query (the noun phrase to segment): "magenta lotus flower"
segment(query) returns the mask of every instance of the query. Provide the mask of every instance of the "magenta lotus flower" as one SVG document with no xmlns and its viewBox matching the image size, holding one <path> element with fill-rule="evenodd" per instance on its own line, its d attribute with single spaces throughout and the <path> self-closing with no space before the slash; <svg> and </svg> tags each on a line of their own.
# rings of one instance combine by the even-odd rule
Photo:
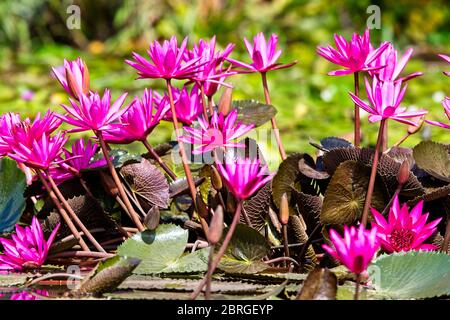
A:
<svg viewBox="0 0 450 320">
<path fill-rule="evenodd" d="M 69 179 L 73 178 L 75 174 L 79 175 L 82 170 L 91 169 L 103 166 L 106 166 L 106 159 L 102 158 L 95 161 L 91 161 L 98 149 L 98 145 L 89 140 L 86 145 L 83 138 L 81 138 L 73 143 L 71 153 L 68 149 L 63 149 L 64 158 L 59 158 L 60 165 L 55 167 L 50 167 L 49 173 L 57 185 Z"/>
<path fill-rule="evenodd" d="M 30 293 L 29 289 L 25 289 L 18 293 L 12 294 L 10 298 L 10 300 L 39 300 L 39 296 L 49 297 L 49 292 L 46 290 L 33 289 L 32 292 L 37 294 L 37 295 Z"/>
<path fill-rule="evenodd" d="M 136 141 L 144 141 L 147 137 L 163 118 L 170 107 L 169 104 L 162 104 L 159 95 L 155 99 L 152 90 L 145 89 L 142 99 L 135 98 L 127 110 L 120 118 L 120 125 L 110 130 L 104 132 L 103 136 L 106 142 L 112 143 L 127 144 Z"/>
<path fill-rule="evenodd" d="M 162 45 L 157 41 L 152 42 L 147 52 L 151 61 L 146 60 L 134 51 L 132 55 L 135 61 L 127 60 L 125 62 L 137 70 L 140 79 L 149 78 L 178 79 L 185 79 L 193 77 L 201 66 L 197 63 L 201 58 L 190 59 L 186 59 L 187 36 L 179 46 L 176 38 L 174 35 L 169 41 L 165 40 Z"/>
<path fill-rule="evenodd" d="M 12 151 L 7 155 L 11 158 L 31 168 L 46 170 L 53 164 L 59 162 L 58 160 L 64 146 L 68 139 L 63 132 L 59 132 L 56 136 L 48 136 L 45 132 L 40 138 L 33 141 L 30 147 L 20 142 L 12 145 Z"/>
<path fill-rule="evenodd" d="M 396 81 L 395 82 L 389 81 L 385 82 L 379 81 L 375 76 L 371 86 L 367 78 L 365 80 L 366 90 L 370 105 L 363 101 L 353 93 L 349 93 L 353 102 L 370 114 L 368 118 L 370 122 L 376 122 L 385 119 L 392 119 L 396 121 L 410 125 L 417 126 L 418 124 L 410 120 L 407 120 L 407 118 L 419 117 L 424 115 L 428 112 L 425 110 L 420 110 L 409 113 L 405 107 L 399 107 L 400 103 L 401 103 L 405 93 L 407 86 L 406 84 L 402 89 L 402 81 Z"/>
<path fill-rule="evenodd" d="M 287 68 L 297 63 L 296 61 L 288 64 L 283 64 L 277 63 L 277 61 L 281 55 L 282 51 L 283 50 L 277 49 L 278 41 L 278 37 L 276 34 L 272 34 L 268 42 L 262 32 L 260 32 L 253 38 L 253 45 L 244 37 L 244 41 L 246 48 L 252 60 L 251 65 L 234 59 L 227 58 L 228 61 L 237 66 L 248 70 L 251 72 L 257 72 L 264 73 L 273 70 Z"/>
<path fill-rule="evenodd" d="M 213 96 L 217 90 L 219 85 L 230 86 L 223 82 L 229 76 L 236 74 L 237 72 L 223 69 L 223 61 L 229 56 L 235 45 L 233 44 L 229 44 L 225 47 L 224 52 L 216 51 L 216 39 L 215 36 L 208 42 L 202 39 L 200 39 L 199 43 L 194 45 L 193 49 L 186 51 L 187 60 L 199 59 L 197 63 L 199 66 L 198 72 L 192 77 L 192 80 L 200 83 L 203 87 L 205 95 L 209 97 Z"/>
<path fill-rule="evenodd" d="M 27 102 L 32 101 L 35 95 L 35 93 L 31 90 L 28 89 L 24 90 L 21 94 L 21 99 Z"/>
<path fill-rule="evenodd" d="M 0 157 L 4 156 L 8 153 L 12 151 L 11 146 L 11 141 L 14 140 L 10 138 L 13 136 L 14 128 L 21 122 L 20 115 L 15 113 L 7 113 L 0 116 Z"/>
<path fill-rule="evenodd" d="M 398 78 L 405 67 L 407 63 L 410 59 L 413 52 L 412 48 L 408 49 L 398 62 L 398 54 L 394 47 L 390 42 L 387 47 L 378 57 L 378 58 L 371 62 L 369 66 L 376 68 L 375 70 L 369 71 L 371 77 L 377 76 L 379 80 L 384 81 L 394 81 Z M 415 72 L 399 79 L 400 81 L 405 82 L 419 76 L 424 74 L 421 72 Z M 384 68 L 378 69 L 379 66 L 385 66 Z"/>
<path fill-rule="evenodd" d="M 345 266 L 352 272 L 359 275 L 365 271 L 379 248 L 380 244 L 377 238 L 377 229 L 373 227 L 370 231 L 365 229 L 362 223 L 358 228 L 345 226 L 344 227 L 344 235 L 343 239 L 334 229 L 330 229 L 330 239 L 334 248 L 327 245 L 322 246 L 329 254 Z"/>
<path fill-rule="evenodd" d="M 446 115 L 449 120 L 450 120 L 450 98 L 448 97 L 446 97 L 442 103 Z M 425 120 L 425 122 L 429 123 L 429 124 L 441 127 L 446 129 L 450 129 L 450 121 L 449 124 L 445 124 L 441 122 L 433 121 L 429 120 Z"/>
<path fill-rule="evenodd" d="M 437 55 L 448 63 L 450 64 L 450 57 L 446 55 L 442 54 L 439 54 Z M 450 72 L 443 72 L 445 75 L 450 76 Z"/>
<path fill-rule="evenodd" d="M 91 92 L 89 96 L 82 94 L 78 102 L 69 98 L 71 106 L 61 105 L 67 111 L 67 115 L 59 115 L 60 118 L 69 124 L 77 128 L 71 130 L 71 132 L 79 132 L 88 130 L 99 131 L 104 131 L 114 128 L 113 122 L 120 118 L 127 108 L 120 109 L 127 95 L 127 93 L 122 94 L 111 106 L 111 95 L 110 90 L 106 89 L 101 99 L 100 94 Z"/>
<path fill-rule="evenodd" d="M 387 221 L 377 210 L 371 208 L 375 221 L 371 223 L 377 230 L 377 235 L 380 240 L 382 248 L 389 253 L 414 250 L 435 250 L 436 246 L 429 244 L 424 244 L 424 241 L 428 239 L 432 234 L 436 232 L 436 227 L 442 219 L 440 218 L 434 220 L 426 225 L 429 213 L 422 214 L 423 206 L 423 201 L 421 201 L 409 212 L 406 204 L 400 207 L 398 196 L 395 196 Z"/>
<path fill-rule="evenodd" d="M 87 67 L 83 60 L 80 57 L 73 61 L 64 60 L 64 66 L 56 68 L 52 68 L 53 74 L 60 83 L 66 92 L 74 98 L 77 99 L 83 94 L 89 94 L 90 81 L 89 72 Z"/>
<path fill-rule="evenodd" d="M 244 135 L 254 128 L 254 125 L 246 125 L 240 122 L 236 123 L 238 115 L 236 109 L 234 109 L 225 117 L 222 113 L 218 114 L 215 111 L 209 123 L 203 116 L 198 119 L 198 121 L 200 128 L 184 127 L 185 134 L 179 138 L 183 142 L 200 145 L 194 149 L 192 153 L 197 154 L 208 152 L 220 147 L 224 147 L 245 148 L 244 144 L 234 142 L 232 141 Z"/>
<path fill-rule="evenodd" d="M 193 121 L 197 119 L 203 112 L 203 103 L 200 90 L 199 90 L 197 85 L 194 85 L 189 93 L 185 85 L 181 91 L 176 88 L 172 88 L 172 90 L 177 118 L 178 121 L 186 125 L 191 125 Z M 166 93 L 160 104 L 169 107 L 169 110 L 165 113 L 164 120 L 172 121 L 172 113 L 170 109 L 170 105 L 169 98 Z"/>
<path fill-rule="evenodd" d="M 262 166 L 258 159 L 252 159 L 248 158 L 232 160 L 225 158 L 224 164 L 217 162 L 216 163 L 217 168 L 224 181 L 231 193 L 235 196 L 238 201 L 244 200 L 250 197 L 259 189 L 272 179 L 274 173 L 270 174 L 267 165 Z"/>
<path fill-rule="evenodd" d="M 318 54 L 334 64 L 339 65 L 346 68 L 329 72 L 328 74 L 334 76 L 340 76 L 362 71 L 369 71 L 382 68 L 385 65 L 373 65 L 373 63 L 383 52 L 388 46 L 387 42 L 382 44 L 378 49 L 374 50 L 371 48 L 369 31 L 367 28 L 362 36 L 354 32 L 351 41 L 347 41 L 344 37 L 336 34 L 334 36 L 336 49 L 329 45 L 326 47 L 318 47 L 317 52 Z"/>
<path fill-rule="evenodd" d="M 3 247 L 3 253 L 0 254 L 0 270 L 7 271 L 19 271 L 31 268 L 38 268 L 44 263 L 52 243 L 59 228 L 59 223 L 54 229 L 47 240 L 45 240 L 41 225 L 36 217 L 34 215 L 31 226 L 23 227 L 16 225 L 16 233 L 12 235 L 12 239 L 0 238 L 0 242 Z"/>
</svg>

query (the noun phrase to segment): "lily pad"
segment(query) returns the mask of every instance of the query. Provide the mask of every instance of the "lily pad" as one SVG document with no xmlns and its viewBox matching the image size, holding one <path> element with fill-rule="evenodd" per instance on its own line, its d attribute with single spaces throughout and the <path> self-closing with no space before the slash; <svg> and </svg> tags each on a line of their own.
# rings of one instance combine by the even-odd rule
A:
<svg viewBox="0 0 450 320">
<path fill-rule="evenodd" d="M 7 158 L 0 159 L 0 234 L 11 231 L 19 219 L 25 206 L 25 200 L 23 196 L 26 186 L 26 181 L 24 173 L 19 169 L 14 161 Z"/>
<path fill-rule="evenodd" d="M 324 196 L 322 210 L 320 216 L 321 223 L 325 225 L 332 224 L 344 225 L 353 223 L 361 217 L 367 192 L 370 174 L 370 168 L 367 167 L 354 161 L 344 161 L 335 171 Z M 382 211 L 386 203 L 385 197 L 381 190 L 383 190 L 383 186 L 376 180 L 371 205 L 378 210 Z"/>
<path fill-rule="evenodd" d="M 443 144 L 431 141 L 423 141 L 413 148 L 413 155 L 417 165 L 431 175 L 436 178 L 443 181 L 450 182 L 450 155 L 448 151 L 448 147 Z"/>
<path fill-rule="evenodd" d="M 153 165 L 145 158 L 140 162 L 126 165 L 121 168 L 120 172 L 130 185 L 133 192 L 150 203 L 162 208 L 167 208 L 169 197 L 169 186 L 167 180 L 162 172 L 157 167 Z"/>
<path fill-rule="evenodd" d="M 275 107 L 271 105 L 266 104 L 253 100 L 238 100 L 232 102 L 232 107 L 238 110 L 238 120 L 239 120 L 246 124 L 252 124 L 256 127 L 263 125 L 276 115 L 277 111 Z"/>
<path fill-rule="evenodd" d="M 147 230 L 137 234 L 123 243 L 118 249 L 118 254 L 121 256 L 134 257 L 142 260 L 141 264 L 133 271 L 137 274 L 148 274 L 161 273 L 166 268 L 175 263 L 184 252 L 188 237 L 188 231 L 178 226 L 171 224 L 161 224 L 153 231 Z"/>
<path fill-rule="evenodd" d="M 262 230 L 265 225 L 269 219 L 269 208 L 271 201 L 271 184 L 269 181 L 265 186 L 260 189 L 253 197 L 244 202 L 243 208 L 246 212 L 252 224 L 252 226 L 258 230 Z M 241 222 L 244 223 L 244 219 L 241 215 Z"/>
<path fill-rule="evenodd" d="M 207 270 L 208 262 L 209 248 L 204 248 L 188 254 L 182 256 L 174 262 L 170 264 L 164 269 L 160 272 L 165 273 L 193 273 L 206 272 Z"/>
<path fill-rule="evenodd" d="M 231 273 L 254 273 L 262 271 L 268 268 L 268 265 L 262 262 L 262 258 L 268 254 L 270 247 L 263 236 L 258 231 L 243 224 L 238 224 L 226 251 L 220 262 L 219 267 L 223 271 Z M 228 231 L 228 227 L 224 231 L 224 237 Z"/>
<path fill-rule="evenodd" d="M 450 294 L 450 256 L 442 252 L 424 251 L 408 251 L 410 252 L 397 253 L 389 255 L 383 255 L 379 257 L 373 262 L 369 268 L 369 273 L 378 295 L 381 295 L 387 298 L 402 299 L 417 299 L 437 297 Z"/>
<path fill-rule="evenodd" d="M 337 292 L 337 279 L 333 272 L 332 273 L 329 269 L 325 269 L 315 269 L 310 272 L 297 297 L 298 300 L 335 300 Z"/>
<path fill-rule="evenodd" d="M 137 154 L 132 154 L 127 151 L 128 150 L 120 149 L 112 149 L 109 153 L 110 157 L 115 168 L 120 168 L 124 165 L 128 163 L 139 162 L 142 160 L 142 156 Z M 95 162 L 104 158 L 103 154 L 99 153 L 97 153 L 91 160 L 91 162 Z M 95 171 L 108 168 L 107 167 L 106 162 L 104 166 L 100 166 L 90 169 L 86 169 L 82 171 Z"/>
</svg>

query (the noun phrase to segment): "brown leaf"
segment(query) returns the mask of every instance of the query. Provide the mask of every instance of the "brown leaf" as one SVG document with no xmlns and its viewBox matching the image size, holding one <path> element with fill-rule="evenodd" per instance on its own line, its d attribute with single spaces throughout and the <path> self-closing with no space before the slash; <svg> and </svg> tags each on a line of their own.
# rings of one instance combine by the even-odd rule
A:
<svg viewBox="0 0 450 320">
<path fill-rule="evenodd" d="M 124 166 L 119 171 L 130 185 L 133 192 L 150 203 L 158 206 L 162 208 L 167 208 L 169 197 L 169 185 L 164 175 L 157 167 L 153 165 L 146 159 L 142 159 L 142 162 L 128 164 Z"/>
<path fill-rule="evenodd" d="M 271 201 L 271 183 L 269 182 L 256 193 L 253 197 L 249 199 L 244 202 L 243 208 L 246 212 L 252 224 L 255 229 L 260 230 L 264 227 L 267 222 L 270 203 Z M 241 223 L 245 223 L 244 217 L 241 215 Z"/>
<path fill-rule="evenodd" d="M 316 269 L 310 272 L 303 285 L 296 299 L 299 300 L 335 300 L 337 292 L 337 279 L 335 274 L 328 269 L 324 268 Z"/>
</svg>

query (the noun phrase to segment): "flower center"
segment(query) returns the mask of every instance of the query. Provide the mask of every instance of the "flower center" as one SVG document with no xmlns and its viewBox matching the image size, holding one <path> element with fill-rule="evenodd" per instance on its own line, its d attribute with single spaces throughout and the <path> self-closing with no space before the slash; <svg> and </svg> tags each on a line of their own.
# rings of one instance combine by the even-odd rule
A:
<svg viewBox="0 0 450 320">
<path fill-rule="evenodd" d="M 397 229 L 392 231 L 390 239 L 391 244 L 395 251 L 406 251 L 411 249 L 411 247 L 414 237 L 414 235 L 412 231 L 407 229 Z"/>
</svg>

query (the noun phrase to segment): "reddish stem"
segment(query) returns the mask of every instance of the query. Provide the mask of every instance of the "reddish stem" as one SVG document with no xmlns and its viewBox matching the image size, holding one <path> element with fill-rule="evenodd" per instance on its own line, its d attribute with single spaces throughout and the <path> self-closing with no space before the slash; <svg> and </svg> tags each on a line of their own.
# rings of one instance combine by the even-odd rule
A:
<svg viewBox="0 0 450 320">
<path fill-rule="evenodd" d="M 85 226 L 74 211 L 73 210 L 60 191 L 53 179 L 48 171 L 47 170 L 46 174 L 52 188 L 61 202 L 62 202 L 64 206 L 69 213 L 70 216 L 80 228 L 82 231 L 86 236 L 99 252 L 101 252 L 106 253 L 106 252 L 102 247 L 96 240 L 91 233 Z"/>
<path fill-rule="evenodd" d="M 110 172 L 118 190 L 121 197 L 135 225 L 139 231 L 143 231 L 145 229 L 126 194 L 123 186 L 118 175 L 110 158 L 108 148 L 103 138 L 101 131 L 95 131 L 96 135 L 100 143 L 102 151 L 107 163 Z"/>
<path fill-rule="evenodd" d="M 359 274 L 357 274 L 356 277 L 355 287 L 354 300 L 359 300 L 359 296 L 360 286 L 361 275 Z"/>
<path fill-rule="evenodd" d="M 196 188 L 189 165 L 187 155 L 184 147 L 184 143 L 180 139 L 181 134 L 180 133 L 178 125 L 178 121 L 175 107 L 170 79 L 167 79 L 166 83 L 168 92 L 171 110 L 174 129 L 178 143 L 183 166 L 185 173 L 190 192 L 194 207 L 196 206 L 196 196 L 197 192 Z M 208 234 L 208 226 L 204 218 L 200 217 L 200 221 L 204 232 L 207 237 Z"/>
<path fill-rule="evenodd" d="M 209 267 L 207 273 L 196 289 L 191 295 L 191 299 L 196 299 L 205 285 L 208 280 L 212 275 L 219 264 L 221 259 L 223 256 L 227 248 L 232 237 L 236 227 L 239 221 L 242 207 L 242 200 L 240 200 L 237 205 L 236 210 L 232 222 L 229 227 L 228 231 L 222 244 L 219 249 L 218 254 L 213 258 L 215 258 Z"/>
<path fill-rule="evenodd" d="M 285 224 L 283 224 L 282 229 L 283 233 L 283 237 L 284 253 L 286 258 L 288 258 L 290 257 L 290 253 L 288 239 L 287 225 Z"/>
<path fill-rule="evenodd" d="M 356 147 L 359 147 L 361 139 L 360 120 L 360 112 L 359 107 L 355 102 L 354 109 L 354 143 Z M 355 96 L 359 97 L 359 73 L 355 71 L 354 76 L 354 88 Z"/>
<path fill-rule="evenodd" d="M 57 258 L 70 257 L 74 257 L 93 258 L 109 258 L 115 256 L 114 254 L 97 252 L 85 251 L 66 251 L 64 252 L 56 253 L 47 257 L 50 259 Z"/>
<path fill-rule="evenodd" d="M 382 144 L 384 128 L 386 124 L 387 119 L 382 119 L 380 125 L 377 141 L 374 153 L 374 157 L 372 165 L 371 173 L 366 197 L 361 222 L 365 227 L 368 219 L 369 206 L 370 208 L 373 193 L 376 176 L 377 169 L 379 158 L 381 144 Z"/>
<path fill-rule="evenodd" d="M 57 197 L 54 192 L 50 187 L 42 174 L 41 170 L 37 169 L 36 172 L 38 176 L 48 193 L 51 199 L 57 208 L 60 214 L 72 233 L 75 238 L 83 249 L 83 250 L 88 251 L 90 251 L 90 249 L 82 238 L 80 234 L 64 209 L 61 205 Z"/>
<path fill-rule="evenodd" d="M 286 159 L 286 155 L 284 147 L 281 138 L 277 124 L 275 116 L 271 119 L 272 126 L 277 144 L 279 149 L 279 152 L 283 161 Z M 266 103 L 270 105 L 271 104 L 271 100 L 268 87 L 266 73 L 262 71 L 261 75 L 264 92 Z"/>
<path fill-rule="evenodd" d="M 170 177 L 172 180 L 176 180 L 177 178 L 176 174 L 172 171 L 162 159 L 155 151 L 146 139 L 144 140 L 142 140 L 142 142 L 149 152 L 152 158 L 156 160 L 158 163 L 165 171 Z"/>
<path fill-rule="evenodd" d="M 441 251 L 445 252 L 450 253 L 449 245 L 450 243 L 450 217 L 447 217 L 447 222 L 446 229 L 444 237 L 444 240 L 442 246 Z"/>
</svg>

